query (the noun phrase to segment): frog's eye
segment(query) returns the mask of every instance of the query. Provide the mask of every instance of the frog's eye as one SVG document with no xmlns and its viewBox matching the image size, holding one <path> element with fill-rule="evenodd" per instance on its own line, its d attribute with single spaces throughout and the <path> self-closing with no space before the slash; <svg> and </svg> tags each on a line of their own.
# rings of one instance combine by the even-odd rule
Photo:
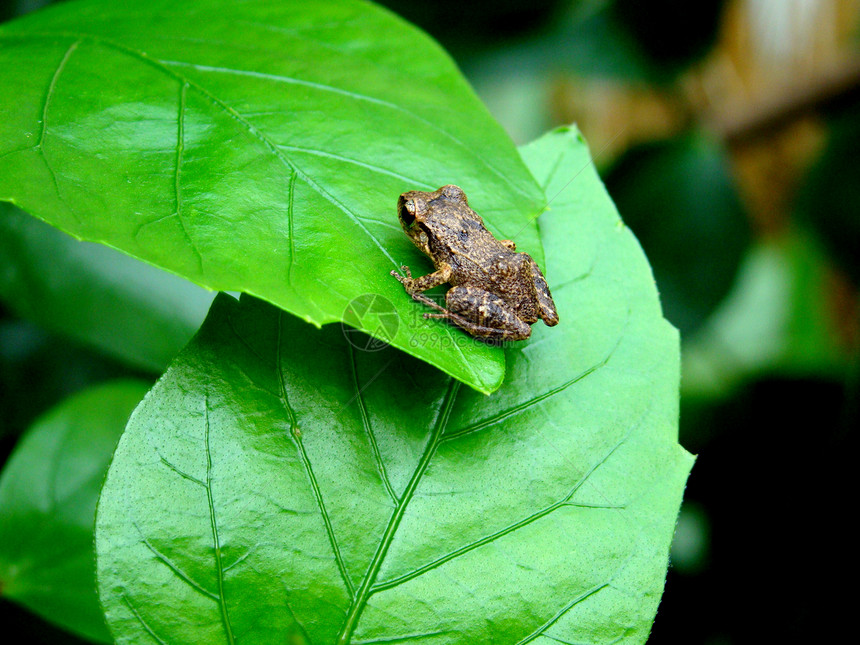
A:
<svg viewBox="0 0 860 645">
<path fill-rule="evenodd" d="M 466 197 L 464 191 L 458 186 L 449 184 L 441 188 L 442 193 L 451 198 L 462 201 L 466 202 Z"/>
<path fill-rule="evenodd" d="M 416 205 L 413 199 L 406 199 L 401 201 L 399 216 L 404 225 L 408 227 L 413 225 L 416 219 L 415 215 L 416 211 Z"/>
</svg>

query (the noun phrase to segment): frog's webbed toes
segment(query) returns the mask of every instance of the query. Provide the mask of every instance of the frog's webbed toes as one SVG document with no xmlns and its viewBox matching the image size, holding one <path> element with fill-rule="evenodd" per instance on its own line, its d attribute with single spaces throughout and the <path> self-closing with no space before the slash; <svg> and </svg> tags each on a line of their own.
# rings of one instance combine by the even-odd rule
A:
<svg viewBox="0 0 860 645">
<path fill-rule="evenodd" d="M 405 271 L 405 276 L 400 274 L 395 270 L 390 271 L 390 275 L 396 278 L 403 286 L 408 293 L 412 293 L 414 286 L 414 281 L 412 277 L 408 267 L 404 266 L 400 268 Z"/>
<path fill-rule="evenodd" d="M 391 270 L 389 274 L 399 279 L 397 280 L 403 281 L 403 279 L 412 279 L 411 272 L 409 267 L 405 265 L 401 265 L 400 269 L 405 275 L 401 275 L 395 270 Z"/>
</svg>

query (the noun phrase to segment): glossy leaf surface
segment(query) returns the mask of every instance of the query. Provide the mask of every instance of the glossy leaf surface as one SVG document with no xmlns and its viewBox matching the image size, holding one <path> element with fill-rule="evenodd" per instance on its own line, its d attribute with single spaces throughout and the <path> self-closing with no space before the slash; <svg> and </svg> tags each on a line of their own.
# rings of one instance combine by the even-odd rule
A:
<svg viewBox="0 0 860 645">
<path fill-rule="evenodd" d="M 576 133 L 560 130 L 523 149 L 524 156 L 554 202 L 541 221 L 553 291 L 562 321 L 557 328 L 537 326 L 531 339 L 508 350 L 510 377 L 497 393 L 487 398 L 423 363 L 390 348 L 374 352 L 359 350 L 331 326 L 316 330 L 260 301 L 218 296 L 204 326 L 137 409 L 116 452 L 99 505 L 96 534 L 100 592 L 110 627 L 119 643 L 167 642 L 458 643 L 645 642 L 662 591 L 674 521 L 692 458 L 677 443 L 679 355 L 677 332 L 663 319 L 647 262 L 631 233 L 624 227 L 592 168 L 585 145 Z"/>
<path fill-rule="evenodd" d="M 490 116 L 444 51 L 425 35 L 385 10 L 363 2 L 236 2 L 217 0 L 182 3 L 154 0 L 121 3 L 83 0 L 55 6 L 0 27 L 0 143 L 0 197 L 80 238 L 104 243 L 212 289 L 252 293 L 316 325 L 345 319 L 350 301 L 365 294 L 379 294 L 391 302 L 400 322 L 388 341 L 480 390 L 496 390 L 504 377 L 504 354 L 498 347 L 451 342 L 463 334 L 440 321 L 426 321 L 389 272 L 405 263 L 421 274 L 432 268 L 401 231 L 394 208 L 400 192 L 458 183 L 495 234 L 515 241 L 542 263 L 543 254 L 532 218 L 543 206 L 541 193 L 506 134 Z M 375 333 L 376 319 L 350 318 Z"/>
<path fill-rule="evenodd" d="M 131 412 L 144 395 L 150 384 L 138 381 L 114 381 L 76 394 L 54 408 L 35 423 L 23 438 L 3 470 L 0 480 L 0 594 L 25 606 L 49 620 L 84 637 L 101 642 L 110 640 L 95 590 L 95 565 L 93 549 L 93 530 L 96 502 L 113 451 Z"/>
</svg>

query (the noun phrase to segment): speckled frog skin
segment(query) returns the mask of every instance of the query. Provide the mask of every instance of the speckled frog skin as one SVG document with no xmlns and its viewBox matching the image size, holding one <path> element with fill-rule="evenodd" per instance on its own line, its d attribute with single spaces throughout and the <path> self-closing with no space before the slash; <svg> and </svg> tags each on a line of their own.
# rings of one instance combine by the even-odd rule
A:
<svg viewBox="0 0 860 645">
<path fill-rule="evenodd" d="M 536 263 L 528 254 L 517 251 L 513 241 L 496 239 L 485 227 L 481 217 L 469 207 L 465 193 L 456 185 L 446 185 L 433 192 L 411 191 L 402 194 L 398 201 L 398 216 L 405 232 L 415 245 L 433 261 L 436 271 L 415 279 L 407 266 L 401 267 L 406 276 L 391 271 L 413 298 L 435 309 L 438 313 L 426 313 L 424 318 L 443 318 L 448 319 L 475 337 L 497 340 L 524 340 L 531 335 L 531 324 L 541 318 L 549 327 L 559 323 L 557 311 L 545 279 Z M 446 294 L 446 309 L 433 301 L 422 292 L 445 283 L 452 285 Z"/>
</svg>

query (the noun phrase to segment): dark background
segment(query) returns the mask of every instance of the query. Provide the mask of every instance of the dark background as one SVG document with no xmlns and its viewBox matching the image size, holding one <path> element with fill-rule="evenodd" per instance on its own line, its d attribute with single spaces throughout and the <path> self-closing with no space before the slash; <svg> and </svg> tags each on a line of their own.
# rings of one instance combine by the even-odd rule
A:
<svg viewBox="0 0 860 645">
<path fill-rule="evenodd" d="M 857 52 L 860 4 L 851 0 L 803 3 L 760 0 L 680 1 L 444 0 L 433 3 L 387 0 L 383 4 L 427 30 L 450 51 L 485 102 L 519 144 L 558 124 L 574 122 L 583 130 L 601 174 L 626 223 L 635 231 L 652 264 L 667 318 L 682 331 L 681 444 L 698 456 L 680 514 L 665 592 L 649 643 L 818 643 L 848 635 L 849 542 L 849 434 L 860 426 L 859 277 L 860 273 L 860 59 Z M 15 316 L 0 304 L 0 464 L 35 417 L 76 390 L 118 376 L 143 376 L 110 358 Z M 34 643 L 82 643 L 0 597 L 0 622 Z M 0 2 L 0 21 L 33 10 L 43 2 Z"/>
</svg>

